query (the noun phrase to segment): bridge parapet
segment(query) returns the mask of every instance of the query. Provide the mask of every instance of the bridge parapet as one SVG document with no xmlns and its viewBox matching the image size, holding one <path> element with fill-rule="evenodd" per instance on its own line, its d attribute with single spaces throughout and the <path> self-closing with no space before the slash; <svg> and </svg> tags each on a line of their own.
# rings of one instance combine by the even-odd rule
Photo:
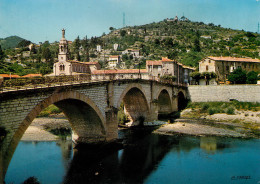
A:
<svg viewBox="0 0 260 184">
<path fill-rule="evenodd" d="M 183 87 L 187 87 L 187 84 L 179 83 L 168 80 L 162 79 L 158 77 L 152 76 L 145 74 L 96 74 L 92 75 L 86 74 L 81 74 L 79 75 L 71 75 L 50 77 L 46 77 L 24 78 L 19 78 L 6 80 L 0 84 L 0 93 L 4 93 L 5 92 L 31 89 L 42 88 L 47 88 L 59 86 L 64 86 L 81 84 L 86 83 L 92 83 L 109 81 L 132 80 L 143 80 L 159 82 L 160 83 L 175 86 Z"/>
</svg>

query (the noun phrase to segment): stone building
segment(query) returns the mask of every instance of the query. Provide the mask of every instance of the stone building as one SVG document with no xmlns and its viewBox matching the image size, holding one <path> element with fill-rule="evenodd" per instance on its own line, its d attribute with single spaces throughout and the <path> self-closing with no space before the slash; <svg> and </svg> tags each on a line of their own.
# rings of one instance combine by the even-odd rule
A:
<svg viewBox="0 0 260 184">
<path fill-rule="evenodd" d="M 177 62 L 177 61 L 172 60 L 163 57 L 161 60 L 153 61 L 150 60 L 146 61 L 146 67 L 150 76 L 154 76 L 158 77 L 166 75 L 176 76 L 176 82 L 181 83 L 189 83 L 191 82 L 190 73 L 192 73 L 195 69 L 191 67 L 189 67 Z"/>
<path fill-rule="evenodd" d="M 113 69 L 119 67 L 119 66 L 121 62 L 121 57 L 118 55 L 111 55 L 113 56 L 109 56 L 108 64 L 108 68 Z"/>
<path fill-rule="evenodd" d="M 69 75 L 74 75 L 90 73 L 95 70 L 97 70 L 101 68 L 100 64 L 97 62 L 81 62 L 77 61 L 69 60 L 69 55 L 68 42 L 65 38 L 65 31 L 63 28 L 62 33 L 62 37 L 59 43 L 59 47 L 58 62 L 54 63 L 53 69 L 53 73 L 52 73 L 46 76 L 50 76 Z"/>
<path fill-rule="evenodd" d="M 240 68 L 248 72 L 251 71 L 260 71 L 260 60 L 258 59 L 246 58 L 226 57 L 217 57 L 209 56 L 199 62 L 199 71 L 200 73 L 207 72 L 215 72 L 217 75 L 216 82 L 221 84 L 222 83 L 226 83 L 227 80 L 230 73 L 234 71 L 235 69 Z M 203 79 L 202 81 L 201 79 L 200 84 L 203 84 L 206 82 L 203 83 Z"/>
<path fill-rule="evenodd" d="M 122 52 L 122 54 L 126 54 L 134 56 L 132 57 L 134 58 L 139 58 L 140 56 L 140 50 L 138 49 L 126 49 L 126 50 Z"/>
</svg>

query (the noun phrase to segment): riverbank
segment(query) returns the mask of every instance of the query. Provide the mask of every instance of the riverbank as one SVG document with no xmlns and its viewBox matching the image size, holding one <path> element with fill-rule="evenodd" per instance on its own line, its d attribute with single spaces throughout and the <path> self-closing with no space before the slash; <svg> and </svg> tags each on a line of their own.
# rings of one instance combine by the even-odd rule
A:
<svg viewBox="0 0 260 184">
<path fill-rule="evenodd" d="M 22 138 L 20 139 L 23 141 L 54 141 L 60 139 L 60 137 L 51 133 L 52 130 L 63 129 L 70 129 L 70 125 L 69 122 L 64 115 L 64 114 L 61 113 L 59 114 L 52 115 L 48 117 L 39 117 L 35 119 L 25 132 Z"/>
<path fill-rule="evenodd" d="M 235 114 L 231 115 L 225 114 L 216 114 L 210 115 L 206 113 L 202 113 L 198 112 L 198 109 L 186 109 L 181 112 L 181 117 L 177 119 L 172 123 L 170 123 L 159 121 L 150 122 L 143 125 L 148 126 L 162 126 L 153 132 L 155 133 L 167 135 L 174 135 L 178 134 L 182 135 L 205 136 L 221 136 L 225 137 L 256 138 L 260 138 L 260 111 L 235 111 Z M 28 128 L 24 134 L 21 140 L 24 141 L 55 141 L 61 138 L 58 136 L 53 134 L 52 130 L 70 129 L 70 125 L 63 113 L 60 113 L 46 117 L 42 117 L 36 118 Z"/>
<path fill-rule="evenodd" d="M 158 129 L 153 132 L 155 133 L 168 135 L 179 134 L 184 134 L 196 136 L 217 136 L 230 137 L 251 138 L 260 138 L 260 111 L 253 112 L 255 111 L 235 111 L 235 114 L 232 115 L 224 114 L 225 113 L 209 115 L 205 113 L 199 113 L 199 109 L 186 109 L 181 112 L 181 118 L 177 119 L 171 124 L 167 124 L 162 126 Z"/>
</svg>

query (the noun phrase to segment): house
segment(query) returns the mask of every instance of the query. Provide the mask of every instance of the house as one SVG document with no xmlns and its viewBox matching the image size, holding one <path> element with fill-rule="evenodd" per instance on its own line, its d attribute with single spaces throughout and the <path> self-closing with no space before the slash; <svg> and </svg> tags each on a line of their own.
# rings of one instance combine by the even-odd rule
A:
<svg viewBox="0 0 260 184">
<path fill-rule="evenodd" d="M 97 62 L 82 62 L 71 60 L 69 60 L 69 53 L 68 46 L 68 42 L 65 38 L 65 31 L 63 28 L 62 33 L 62 37 L 59 43 L 59 47 L 58 62 L 54 63 L 53 69 L 53 73 L 46 75 L 49 76 L 69 75 L 89 74 L 94 70 L 97 70 L 101 68 L 100 64 Z"/>
<path fill-rule="evenodd" d="M 121 63 L 121 59 L 119 55 L 111 55 L 110 57 L 109 55 L 108 64 L 108 68 L 112 69 L 115 68 L 119 67 L 120 63 Z"/>
<path fill-rule="evenodd" d="M 91 76 L 93 80 L 111 79 L 136 79 L 140 78 L 145 79 L 149 79 L 148 73 L 146 69 L 112 69 L 110 70 L 96 70 L 91 73 L 92 74 Z"/>
<path fill-rule="evenodd" d="M 174 76 L 176 77 L 176 82 L 179 83 L 189 83 L 191 82 L 190 73 L 192 73 L 195 69 L 196 68 L 189 67 L 177 62 L 177 61 L 162 57 L 162 59 L 160 60 L 152 61 L 150 60 L 146 61 L 146 67 L 148 72 L 150 76 L 153 76 L 160 77 L 165 75 Z"/>
<path fill-rule="evenodd" d="M 217 74 L 217 77 L 215 81 L 218 83 L 226 83 L 229 75 L 232 72 L 236 69 L 239 68 L 248 72 L 251 71 L 256 71 L 256 72 L 260 70 L 260 60 L 258 59 L 246 58 L 226 57 L 216 57 L 210 56 L 203 59 L 203 60 L 199 62 L 199 71 L 200 73 L 207 72 L 213 72 Z M 201 80 L 200 83 L 205 83 L 205 81 Z"/>
<path fill-rule="evenodd" d="M 122 54 L 126 54 L 134 56 L 132 57 L 134 58 L 139 58 L 140 56 L 140 50 L 138 49 L 126 49 L 126 50 L 122 52 Z"/>
</svg>

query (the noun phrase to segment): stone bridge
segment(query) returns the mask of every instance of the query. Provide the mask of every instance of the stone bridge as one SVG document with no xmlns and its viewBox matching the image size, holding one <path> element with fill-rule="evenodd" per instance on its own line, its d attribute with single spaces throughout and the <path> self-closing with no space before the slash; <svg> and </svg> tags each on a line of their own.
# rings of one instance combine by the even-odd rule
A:
<svg viewBox="0 0 260 184">
<path fill-rule="evenodd" d="M 178 85 L 169 84 L 151 80 L 137 79 L 125 79 L 121 80 L 112 80 L 91 82 L 79 84 L 69 84 L 61 86 L 56 86 L 41 88 L 11 91 L 0 93 L 0 127 L 7 132 L 6 136 L 0 138 L 0 177 L 2 182 L 13 154 L 21 138 L 28 127 L 42 110 L 52 104 L 54 104 L 63 111 L 71 124 L 73 132 L 73 139 L 75 143 L 90 143 L 116 140 L 118 136 L 118 126 L 117 113 L 120 106 L 123 102 L 125 111 L 133 125 L 137 125 L 142 121 L 150 121 L 157 120 L 159 114 L 167 114 L 182 108 L 182 101 L 187 99 L 187 87 Z"/>
</svg>

